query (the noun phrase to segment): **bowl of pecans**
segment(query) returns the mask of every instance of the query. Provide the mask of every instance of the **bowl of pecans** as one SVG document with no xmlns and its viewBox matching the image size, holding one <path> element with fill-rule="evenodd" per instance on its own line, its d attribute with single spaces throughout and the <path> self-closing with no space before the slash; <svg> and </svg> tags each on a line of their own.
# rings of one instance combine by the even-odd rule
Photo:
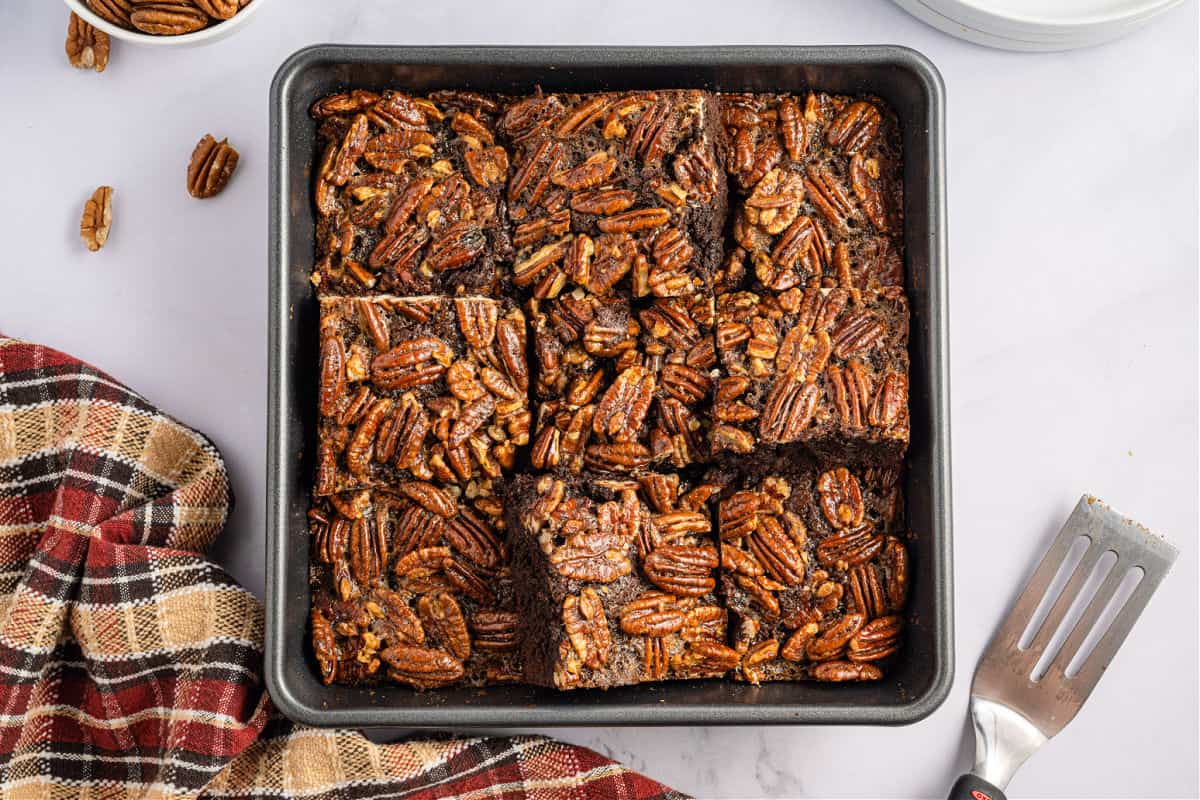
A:
<svg viewBox="0 0 1200 800">
<path fill-rule="evenodd" d="M 154 46 L 190 46 L 212 43 L 228 36 L 244 25 L 266 0 L 65 0 L 67 6 L 83 20 L 115 38 L 138 44 Z"/>
</svg>

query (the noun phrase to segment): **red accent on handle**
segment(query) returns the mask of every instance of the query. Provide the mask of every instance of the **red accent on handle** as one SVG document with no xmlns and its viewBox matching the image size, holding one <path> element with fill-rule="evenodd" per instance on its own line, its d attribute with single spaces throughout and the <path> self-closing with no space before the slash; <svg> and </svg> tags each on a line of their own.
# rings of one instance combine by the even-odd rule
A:
<svg viewBox="0 0 1200 800">
<path fill-rule="evenodd" d="M 974 800 L 993 800 L 990 796 L 982 792 L 977 790 L 973 790 L 971 794 Z"/>
</svg>

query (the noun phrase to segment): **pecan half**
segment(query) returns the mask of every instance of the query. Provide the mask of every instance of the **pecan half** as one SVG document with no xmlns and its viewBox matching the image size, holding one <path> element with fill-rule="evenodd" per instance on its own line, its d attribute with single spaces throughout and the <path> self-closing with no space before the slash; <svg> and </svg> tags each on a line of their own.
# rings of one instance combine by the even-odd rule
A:
<svg viewBox="0 0 1200 800">
<path fill-rule="evenodd" d="M 732 648 L 711 639 L 701 639 L 691 643 L 685 651 L 673 659 L 672 666 L 683 673 L 718 674 L 737 668 L 741 660 L 741 654 Z"/>
<path fill-rule="evenodd" d="M 901 632 L 903 628 L 903 620 L 898 616 L 888 616 L 875 619 L 865 624 L 849 641 L 847 652 L 848 659 L 855 662 L 866 662 L 882 660 L 896 653 L 899 649 Z"/>
<path fill-rule="evenodd" d="M 187 171 L 187 187 L 189 194 L 196 198 L 210 198 L 220 193 L 226 186 L 238 163 L 239 154 L 224 138 L 218 143 L 211 134 L 206 134 L 194 148 Z"/>
<path fill-rule="evenodd" d="M 113 188 L 108 186 L 99 186 L 86 203 L 80 223 L 80 235 L 89 251 L 98 251 L 105 244 L 111 229 L 113 213 L 112 208 Z"/>
<path fill-rule="evenodd" d="M 895 538 L 888 537 L 885 544 L 882 559 L 883 568 L 885 572 L 885 585 L 888 600 L 891 610 L 898 610 L 902 608 L 906 599 L 908 584 L 908 560 L 907 551 L 902 542 Z"/>
<path fill-rule="evenodd" d="M 618 442 L 629 442 L 635 440 L 649 410 L 653 398 L 656 382 L 654 374 L 642 367 L 630 367 L 619 374 L 598 404 L 593 421 L 593 430 L 596 434 L 608 436 Z"/>
<path fill-rule="evenodd" d="M 215 20 L 224 20 L 232 18 L 239 10 L 246 0 L 190 0 L 209 16 Z"/>
<path fill-rule="evenodd" d="M 888 428 L 895 424 L 900 418 L 907 405 L 908 393 L 908 383 L 907 378 L 903 373 L 889 372 L 883 381 L 871 402 L 867 415 L 867 420 L 872 427 Z"/>
<path fill-rule="evenodd" d="M 806 654 L 809 659 L 815 661 L 825 661 L 835 658 L 841 654 L 850 640 L 864 624 L 864 617 L 857 613 L 850 613 L 835 622 L 807 644 Z"/>
<path fill-rule="evenodd" d="M 625 553 L 611 537 L 603 533 L 591 532 L 573 535 L 568 542 L 554 550 L 550 557 L 550 562 L 564 577 L 601 583 L 610 583 L 632 571 L 632 564 Z"/>
<path fill-rule="evenodd" d="M 611 636 L 601 600 L 595 590 L 586 586 L 578 596 L 570 595 L 563 601 L 562 618 L 567 635 L 572 647 L 583 665 L 593 669 L 601 669 L 607 664 L 611 647 Z"/>
<path fill-rule="evenodd" d="M 97 72 L 103 72 L 109 60 L 110 42 L 108 34 L 95 28 L 72 12 L 69 18 L 65 47 L 67 57 L 72 66 L 82 69 L 93 69 Z"/>
<path fill-rule="evenodd" d="M 636 442 L 616 442 L 618 443 L 589 445 L 585 451 L 585 462 L 590 468 L 608 471 L 629 472 L 649 466 L 651 459 L 651 453 L 648 448 Z"/>
<path fill-rule="evenodd" d="M 875 557 L 884 547 L 884 536 L 872 534 L 870 525 L 854 529 L 847 529 L 822 540 L 816 547 L 816 557 L 822 565 L 842 569 L 863 563 Z"/>
<path fill-rule="evenodd" d="M 137 2 L 129 17 L 131 24 L 140 31 L 156 35 L 179 35 L 194 32 L 207 26 L 209 18 L 203 11 L 189 4 L 166 2 Z"/>
<path fill-rule="evenodd" d="M 715 589 L 715 580 L 712 573 L 719 565 L 720 559 L 716 550 L 707 546 L 679 545 L 665 545 L 655 548 L 645 559 L 642 566 L 648 580 L 659 588 L 676 595 L 699 597 Z"/>
<path fill-rule="evenodd" d="M 764 441 L 772 443 L 786 443 L 796 441 L 813 419 L 820 396 L 820 388 L 815 384 L 806 382 L 798 370 L 793 369 L 781 376 L 775 382 L 764 401 L 759 423 L 759 435 Z"/>
<path fill-rule="evenodd" d="M 417 613 L 425 631 L 437 638 L 444 648 L 460 660 L 466 660 L 471 654 L 471 641 L 461 609 L 452 595 L 443 591 L 433 594 L 420 597 L 417 606 Z"/>
<path fill-rule="evenodd" d="M 670 212 L 664 208 L 649 208 L 628 211 L 598 220 L 597 226 L 603 233 L 631 233 L 644 230 L 657 228 L 667 224 L 670 219 Z"/>
<path fill-rule="evenodd" d="M 416 688 L 434 688 L 450 684 L 460 679 L 464 675 L 463 663 L 447 652 L 437 649 L 406 645 L 394 645 L 381 652 L 380 656 L 390 667 L 389 676 L 398 681 L 410 684 Z"/>
<path fill-rule="evenodd" d="M 87 0 L 88 7 L 101 18 L 122 28 L 133 29 L 133 25 L 130 18 L 134 8 L 133 0 Z"/>
<path fill-rule="evenodd" d="M 513 652 L 517 649 L 518 637 L 519 615 L 513 612 L 490 610 L 480 610 L 473 615 L 469 624 L 470 631 L 474 636 L 474 647 L 481 651 L 497 653 Z"/>
<path fill-rule="evenodd" d="M 326 684 L 332 683 L 335 679 L 337 674 L 338 650 L 334 633 L 328 619 L 318 609 L 314 607 L 311 614 L 312 640 L 314 654 L 317 660 L 322 681 Z"/>
<path fill-rule="evenodd" d="M 882 119 L 880 111 L 870 103 L 863 101 L 852 102 L 833 122 L 826 133 L 826 141 L 831 145 L 840 148 L 847 156 L 853 156 L 871 144 L 877 135 Z"/>
<path fill-rule="evenodd" d="M 499 566 L 505 556 L 505 547 L 489 524 L 469 508 L 460 508 L 453 517 L 446 521 L 444 533 L 446 541 L 460 554 L 476 565 L 485 569 Z"/>
<path fill-rule="evenodd" d="M 829 524 L 838 529 L 856 527 L 862 524 L 865 513 L 865 508 L 858 479 L 846 467 L 839 467 L 822 473 L 819 477 L 817 484 L 822 512 Z"/>
<path fill-rule="evenodd" d="M 750 551 L 758 562 L 772 578 L 788 586 L 794 586 L 803 582 L 805 571 L 805 565 L 799 549 L 785 531 L 778 519 L 773 516 L 764 516 L 757 528 L 746 540 Z"/>
<path fill-rule="evenodd" d="M 758 525 L 758 511 L 761 503 L 759 493 L 748 491 L 739 491 L 722 500 L 718 508 L 718 518 L 720 537 L 723 541 L 734 541 L 755 531 Z"/>
<path fill-rule="evenodd" d="M 678 607 L 675 596 L 658 592 L 648 592 L 627 604 L 622 610 L 620 616 L 620 627 L 623 632 L 630 635 L 653 637 L 663 637 L 677 632 L 683 627 L 685 620 L 685 612 Z"/>
<path fill-rule="evenodd" d="M 820 630 L 818 623 L 814 622 L 808 622 L 795 629 L 788 637 L 780 651 L 780 656 L 786 660 L 796 662 L 805 660 L 807 656 L 807 647 Z"/>
<path fill-rule="evenodd" d="M 855 215 L 855 208 L 850 196 L 834 174 L 826 167 L 809 166 L 806 171 L 807 175 L 805 182 L 808 199 L 832 227 L 845 236 L 849 231 L 848 220 Z"/>
<path fill-rule="evenodd" d="M 877 667 L 871 664 L 842 661 L 829 661 L 814 666 L 810 671 L 810 676 L 817 681 L 828 682 L 839 682 L 877 680 L 882 677 L 882 671 Z"/>
</svg>

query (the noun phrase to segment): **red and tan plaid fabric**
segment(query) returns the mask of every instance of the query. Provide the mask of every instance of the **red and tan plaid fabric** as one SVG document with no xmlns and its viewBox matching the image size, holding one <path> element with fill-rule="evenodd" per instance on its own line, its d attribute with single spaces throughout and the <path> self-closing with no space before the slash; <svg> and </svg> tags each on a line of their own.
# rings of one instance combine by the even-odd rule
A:
<svg viewBox="0 0 1200 800">
<path fill-rule="evenodd" d="M 209 440 L 161 412 L 112 378 L 59 352 L 0 336 L 0 798 L 22 798 L 364 798 L 677 798 L 683 796 L 586 749 L 536 737 L 423 739 L 377 746 L 356 732 L 315 730 L 294 725 L 273 713 L 261 679 L 263 613 L 257 600 L 201 554 L 222 530 L 232 498 L 222 458 Z"/>
</svg>

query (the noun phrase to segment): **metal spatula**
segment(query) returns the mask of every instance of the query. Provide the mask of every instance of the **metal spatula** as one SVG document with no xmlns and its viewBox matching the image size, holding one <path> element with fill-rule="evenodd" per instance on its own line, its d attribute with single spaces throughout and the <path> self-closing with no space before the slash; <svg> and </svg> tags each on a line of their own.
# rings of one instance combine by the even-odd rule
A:
<svg viewBox="0 0 1200 800">
<path fill-rule="evenodd" d="M 1020 765 L 1073 718 L 1098 681 L 1179 553 L 1173 546 L 1091 496 L 1084 495 L 1058 535 L 980 660 L 972 685 L 971 709 L 976 737 L 976 762 L 971 772 L 959 777 L 950 794 L 950 800 L 1006 800 L 1003 791 Z M 1109 550 L 1117 557 L 1105 575 L 1103 566 L 1112 560 Z M 1055 590 L 1069 574 L 1069 580 L 1055 598 Z"/>
</svg>

